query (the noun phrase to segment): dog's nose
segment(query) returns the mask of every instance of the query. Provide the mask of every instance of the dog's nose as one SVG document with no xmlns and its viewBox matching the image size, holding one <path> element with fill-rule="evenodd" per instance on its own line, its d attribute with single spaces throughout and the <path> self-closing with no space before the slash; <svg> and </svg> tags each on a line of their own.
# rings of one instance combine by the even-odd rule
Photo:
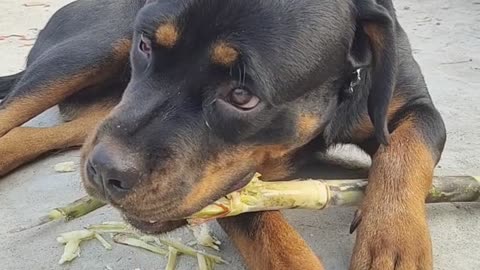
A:
<svg viewBox="0 0 480 270">
<path fill-rule="evenodd" d="M 127 162 L 124 155 L 115 151 L 109 151 L 106 146 L 100 144 L 95 146 L 86 165 L 87 166 L 86 170 L 89 178 L 93 183 L 107 195 L 113 199 L 120 199 L 129 193 L 135 185 L 137 185 L 140 181 L 140 174 L 137 169 L 132 166 L 131 162 Z"/>
</svg>

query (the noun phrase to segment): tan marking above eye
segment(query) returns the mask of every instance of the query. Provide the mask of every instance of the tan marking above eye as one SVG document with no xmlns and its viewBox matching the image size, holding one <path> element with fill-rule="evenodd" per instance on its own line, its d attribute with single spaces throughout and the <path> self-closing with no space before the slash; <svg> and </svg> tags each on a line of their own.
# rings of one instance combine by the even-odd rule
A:
<svg viewBox="0 0 480 270">
<path fill-rule="evenodd" d="M 232 66 L 238 59 L 239 55 L 239 52 L 231 45 L 226 42 L 222 41 L 215 43 L 211 52 L 211 61 L 216 64 L 228 67 Z"/>
<path fill-rule="evenodd" d="M 159 26 L 156 32 L 156 40 L 158 44 L 167 48 L 171 48 L 175 46 L 180 36 L 180 35 L 177 28 L 174 24 L 170 23 L 166 23 Z"/>
</svg>

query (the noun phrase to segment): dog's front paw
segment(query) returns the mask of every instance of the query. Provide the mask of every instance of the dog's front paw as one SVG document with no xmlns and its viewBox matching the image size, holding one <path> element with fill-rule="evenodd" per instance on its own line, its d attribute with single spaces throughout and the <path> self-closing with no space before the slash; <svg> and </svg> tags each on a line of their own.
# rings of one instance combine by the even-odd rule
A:
<svg viewBox="0 0 480 270">
<path fill-rule="evenodd" d="M 391 205 L 387 207 L 378 207 L 386 202 L 378 202 L 379 204 L 370 204 L 357 212 L 352 229 L 357 228 L 357 237 L 355 246 L 351 261 L 350 270 L 432 270 L 432 259 L 431 242 L 426 221 L 424 205 L 419 203 L 417 206 L 408 206 L 403 204 Z"/>
</svg>

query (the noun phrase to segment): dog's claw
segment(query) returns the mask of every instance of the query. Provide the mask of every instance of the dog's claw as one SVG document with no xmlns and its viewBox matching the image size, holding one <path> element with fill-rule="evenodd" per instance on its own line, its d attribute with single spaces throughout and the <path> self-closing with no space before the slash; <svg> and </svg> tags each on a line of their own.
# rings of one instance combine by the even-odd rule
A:
<svg viewBox="0 0 480 270">
<path fill-rule="evenodd" d="M 352 234 L 354 233 L 358 226 L 361 222 L 362 218 L 361 214 L 361 210 L 359 209 L 355 211 L 354 218 L 350 226 L 350 234 Z"/>
</svg>

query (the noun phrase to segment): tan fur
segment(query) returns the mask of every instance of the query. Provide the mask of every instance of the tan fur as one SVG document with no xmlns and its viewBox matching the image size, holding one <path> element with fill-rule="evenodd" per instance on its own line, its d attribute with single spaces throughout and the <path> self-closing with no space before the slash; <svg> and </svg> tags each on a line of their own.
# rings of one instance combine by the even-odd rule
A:
<svg viewBox="0 0 480 270">
<path fill-rule="evenodd" d="M 297 128 L 299 139 L 303 141 L 307 141 L 311 139 L 315 136 L 320 126 L 320 117 L 316 115 L 312 115 L 302 114 L 297 121 Z"/>
<path fill-rule="evenodd" d="M 168 48 L 172 48 L 177 44 L 179 37 L 180 39 L 180 35 L 177 28 L 174 24 L 170 23 L 166 23 L 159 26 L 156 32 L 156 40 L 158 44 L 164 47 Z"/>
<path fill-rule="evenodd" d="M 288 147 L 281 145 L 274 145 L 268 146 L 258 147 L 253 151 L 252 157 L 256 160 L 257 168 L 257 172 L 261 173 L 263 181 L 270 181 L 279 180 L 287 177 L 292 174 L 291 155 L 294 150 L 292 147 Z"/>
<path fill-rule="evenodd" d="M 232 66 L 238 59 L 239 55 L 239 52 L 231 45 L 223 41 L 219 42 L 217 42 L 213 47 L 211 54 L 211 61 L 216 64 L 223 66 L 228 67 Z"/>
<path fill-rule="evenodd" d="M 238 174 L 243 172 L 237 170 L 248 168 L 248 162 L 251 162 L 250 166 L 254 166 L 253 160 L 251 160 L 251 155 L 249 151 L 239 150 L 219 155 L 216 160 L 209 162 L 205 169 L 201 178 L 193 188 L 182 204 L 182 208 L 187 209 L 191 209 L 196 207 L 203 202 L 205 198 L 210 198 L 219 192 L 221 187 L 225 187 L 225 183 L 230 179 L 237 176 Z M 238 168 L 235 164 L 240 160 L 242 160 L 244 168 Z"/>
<path fill-rule="evenodd" d="M 272 181 L 281 180 L 286 178 L 294 173 L 294 168 L 292 164 L 291 155 L 285 155 L 285 156 L 278 158 L 267 159 L 257 168 L 257 172 L 261 173 L 261 179 L 264 181 Z"/>
<path fill-rule="evenodd" d="M 124 64 L 128 60 L 129 42 L 127 39 L 122 39 L 112 45 L 112 56 L 109 62 L 101 66 L 94 66 L 87 70 L 79 72 L 64 78 L 60 78 L 45 85 L 37 86 L 40 89 L 32 89 L 28 96 L 15 98 L 7 101 L 5 108 L 0 110 L 0 137 L 12 129 L 21 125 L 38 115 L 47 109 L 56 105 L 62 101 L 67 97 L 83 89 L 101 82 L 119 70 L 124 69 Z"/>
<path fill-rule="evenodd" d="M 298 133 L 296 143 L 288 146 L 282 145 L 275 145 L 259 147 L 254 151 L 253 156 L 257 158 L 257 171 L 262 174 L 262 180 L 266 181 L 284 179 L 292 174 L 294 169 L 291 163 L 292 156 L 296 151 L 298 146 L 300 146 L 309 141 L 316 136 L 321 126 L 320 117 L 316 115 L 304 114 L 299 114 L 296 125 L 296 129 Z"/>
<path fill-rule="evenodd" d="M 370 269 L 374 270 L 393 269 L 391 265 L 397 265 L 396 269 L 432 269 L 432 263 L 431 244 L 426 220 L 425 203 L 426 196 L 431 186 L 433 171 L 435 164 L 432 154 L 417 129 L 413 117 L 404 120 L 392 134 L 390 144 L 386 146 L 381 146 L 373 158 L 373 162 L 370 172 L 367 193 L 361 208 L 361 221 L 357 231 L 357 240 L 352 261 L 351 270 L 357 270 Z M 418 268 L 413 267 L 415 264 Z"/>
<path fill-rule="evenodd" d="M 365 23 L 363 28 L 369 37 L 372 44 L 372 47 L 377 48 L 373 51 L 377 52 L 381 51 L 384 46 L 384 39 L 385 35 L 384 35 L 382 27 L 375 23 Z"/>
<path fill-rule="evenodd" d="M 205 198 L 211 198 L 220 192 L 222 188 L 226 187 L 227 181 L 239 176 L 237 174 L 249 172 L 247 170 L 254 170 L 265 173 L 265 179 L 275 179 L 282 178 L 287 176 L 289 167 L 286 162 L 287 159 L 280 161 L 288 151 L 287 148 L 280 146 L 270 146 L 268 147 L 244 148 L 233 150 L 228 150 L 228 152 L 218 155 L 216 159 L 209 162 L 204 171 L 202 177 L 198 180 L 196 185 L 192 188 L 191 192 L 187 195 L 182 204 L 182 209 L 193 209 L 204 203 Z M 240 160 L 243 167 L 239 169 Z"/>
<path fill-rule="evenodd" d="M 68 79 L 52 82 L 47 86 L 43 86 L 42 89 L 33 90 L 34 94 L 23 97 L 16 98 L 8 103 L 4 109 L 0 110 L 0 137 L 12 129 L 21 125 L 39 114 L 45 110 L 59 103 L 66 97 L 87 86 L 88 86 L 89 82 L 88 78 L 94 79 L 94 74 L 99 70 L 95 70 L 69 77 Z"/>
<path fill-rule="evenodd" d="M 99 104 L 86 110 L 75 120 L 54 127 L 44 128 L 20 127 L 15 128 L 9 132 L 4 136 L 0 138 L 0 151 L 1 155 L 0 162 L 0 176 L 4 175 L 16 168 L 35 159 L 41 155 L 53 150 L 59 150 L 82 145 L 87 135 L 100 120 L 104 117 L 111 107 L 107 104 Z"/>
<path fill-rule="evenodd" d="M 324 269 L 319 259 L 295 230 L 289 225 L 280 212 L 276 211 L 271 212 L 257 213 L 250 216 L 256 215 L 255 227 L 246 233 L 245 228 L 240 228 L 240 224 L 244 224 L 248 222 L 245 216 L 240 216 L 221 220 L 220 223 L 242 255 L 247 265 L 249 270 L 297 270 L 319 270 Z"/>
<path fill-rule="evenodd" d="M 362 116 L 359 124 L 356 125 L 354 131 L 352 132 L 353 136 L 353 143 L 360 143 L 369 138 L 373 136 L 374 128 L 368 114 Z M 393 97 L 389 105 L 387 118 L 389 123 L 395 115 L 406 103 L 405 99 L 401 97 Z"/>
</svg>

